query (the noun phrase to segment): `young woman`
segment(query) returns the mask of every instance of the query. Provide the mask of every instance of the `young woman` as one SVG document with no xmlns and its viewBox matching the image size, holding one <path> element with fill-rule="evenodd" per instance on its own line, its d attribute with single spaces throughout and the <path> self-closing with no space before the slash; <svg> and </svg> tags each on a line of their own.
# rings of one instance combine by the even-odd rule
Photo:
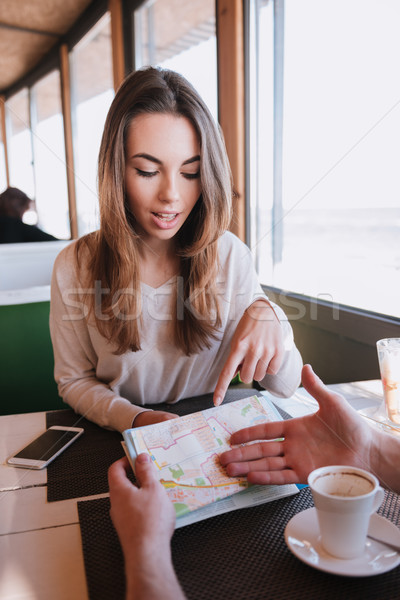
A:
<svg viewBox="0 0 400 600">
<path fill-rule="evenodd" d="M 61 397 L 79 413 L 103 426 L 121 431 L 132 426 L 140 426 L 176 417 L 168 413 L 150 409 L 148 405 L 164 402 L 173 403 L 183 398 L 214 391 L 214 404 L 220 404 L 231 380 L 239 370 L 244 382 L 257 380 L 274 394 L 290 396 L 300 381 L 301 359 L 293 341 L 292 330 L 282 311 L 269 302 L 258 283 L 249 249 L 227 230 L 231 217 L 232 186 L 229 165 L 221 134 L 202 99 L 183 77 L 171 71 L 147 67 L 130 75 L 120 87 L 108 112 L 99 155 L 98 181 L 101 224 L 99 229 L 67 247 L 57 258 L 53 274 L 50 324 L 55 358 L 55 375 Z"/>
</svg>

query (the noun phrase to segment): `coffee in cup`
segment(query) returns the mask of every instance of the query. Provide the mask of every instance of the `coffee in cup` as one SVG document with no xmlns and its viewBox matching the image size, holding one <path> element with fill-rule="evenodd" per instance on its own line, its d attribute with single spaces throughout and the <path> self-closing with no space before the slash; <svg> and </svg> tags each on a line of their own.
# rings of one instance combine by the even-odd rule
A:
<svg viewBox="0 0 400 600">
<path fill-rule="evenodd" d="M 383 500 L 384 493 L 376 477 L 365 470 L 353 467 L 335 465 L 317 469 L 310 473 L 308 480 L 317 512 L 322 546 L 328 553 L 336 557 L 346 559 L 354 558 L 361 555 L 364 551 L 370 517 L 379 507 Z"/>
</svg>

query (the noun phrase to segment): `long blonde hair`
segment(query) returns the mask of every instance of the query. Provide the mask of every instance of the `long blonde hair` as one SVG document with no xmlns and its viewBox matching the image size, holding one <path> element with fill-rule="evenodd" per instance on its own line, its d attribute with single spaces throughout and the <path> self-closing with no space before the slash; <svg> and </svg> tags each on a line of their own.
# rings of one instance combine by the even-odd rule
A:
<svg viewBox="0 0 400 600">
<path fill-rule="evenodd" d="M 206 105 L 192 86 L 184 77 L 170 70 L 149 67 L 137 71 L 128 76 L 119 88 L 108 113 L 101 142 L 98 164 L 98 179 L 100 214 L 100 230 L 79 239 L 75 250 L 78 263 L 84 246 L 88 251 L 89 259 L 88 270 L 89 286 L 98 285 L 107 290 L 99 300 L 96 294 L 88 296 L 89 307 L 101 334 L 117 346 L 116 354 L 140 350 L 140 320 L 141 304 L 139 258 L 140 237 L 135 231 L 135 220 L 129 208 L 125 191 L 125 152 L 127 133 L 132 120 L 140 114 L 162 113 L 186 117 L 194 127 L 200 141 L 200 168 L 201 196 L 184 224 L 175 237 L 180 258 L 180 282 L 177 300 L 181 309 L 173 317 L 175 343 L 188 355 L 210 346 L 210 339 L 215 338 L 221 322 L 215 286 L 218 263 L 217 240 L 228 227 L 231 219 L 232 189 L 231 174 L 223 138 Z"/>
</svg>

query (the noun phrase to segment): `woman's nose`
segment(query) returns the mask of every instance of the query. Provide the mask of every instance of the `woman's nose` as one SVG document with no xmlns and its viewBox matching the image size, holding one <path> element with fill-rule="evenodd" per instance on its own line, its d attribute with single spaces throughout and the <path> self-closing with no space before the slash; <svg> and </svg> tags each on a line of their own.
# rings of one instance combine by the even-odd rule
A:
<svg viewBox="0 0 400 600">
<path fill-rule="evenodd" d="M 165 202 L 172 202 L 179 199 L 179 191 L 176 179 L 173 175 L 169 176 L 165 176 L 162 181 L 159 193 L 159 199 Z"/>
</svg>

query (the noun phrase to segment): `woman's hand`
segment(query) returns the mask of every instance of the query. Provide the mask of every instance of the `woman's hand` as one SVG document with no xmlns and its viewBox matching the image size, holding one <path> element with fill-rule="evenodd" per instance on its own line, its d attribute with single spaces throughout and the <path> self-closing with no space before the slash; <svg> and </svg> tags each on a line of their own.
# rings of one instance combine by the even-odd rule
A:
<svg viewBox="0 0 400 600">
<path fill-rule="evenodd" d="M 254 380 L 259 381 L 265 377 L 266 373 L 275 374 L 279 371 L 283 360 L 284 350 L 284 345 L 281 325 L 271 305 L 267 301 L 257 300 L 245 312 L 238 325 L 232 339 L 230 353 L 218 380 L 214 394 L 214 405 L 218 406 L 222 402 L 229 384 L 235 375 L 239 372 L 241 379 L 244 383 L 250 383 Z"/>
<path fill-rule="evenodd" d="M 135 418 L 133 422 L 133 427 L 140 427 L 173 419 L 180 417 L 178 414 L 161 411 L 146 410 L 138 414 Z"/>
</svg>

